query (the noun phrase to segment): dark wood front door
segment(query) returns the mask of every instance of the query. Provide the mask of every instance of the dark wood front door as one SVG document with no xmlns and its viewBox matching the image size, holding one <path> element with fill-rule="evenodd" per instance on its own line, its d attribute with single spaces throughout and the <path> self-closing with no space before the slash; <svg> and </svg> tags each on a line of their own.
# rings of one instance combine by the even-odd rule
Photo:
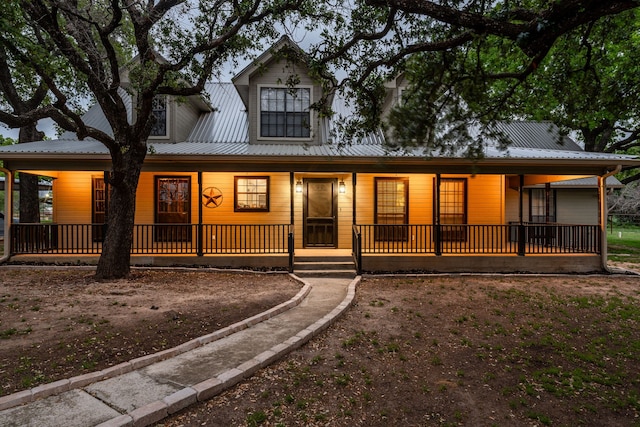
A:
<svg viewBox="0 0 640 427">
<path fill-rule="evenodd" d="M 304 221 L 304 247 L 336 247 L 337 239 L 337 179 L 323 178 L 304 179 L 304 207 L 303 211 Z"/>
</svg>

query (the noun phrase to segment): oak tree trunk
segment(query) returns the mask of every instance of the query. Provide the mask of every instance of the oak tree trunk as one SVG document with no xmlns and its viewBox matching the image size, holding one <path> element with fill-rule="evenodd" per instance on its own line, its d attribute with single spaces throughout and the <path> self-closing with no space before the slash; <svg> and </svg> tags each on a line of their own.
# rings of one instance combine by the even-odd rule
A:
<svg viewBox="0 0 640 427">
<path fill-rule="evenodd" d="M 142 144 L 133 144 L 136 148 L 131 148 L 124 153 L 112 153 L 113 169 L 107 181 L 111 189 L 108 211 L 107 226 L 102 252 L 96 270 L 96 276 L 97 280 L 120 278 L 126 277 L 130 271 L 130 254 L 132 243 L 132 236 L 135 217 L 135 197 L 140 174 L 146 153 L 146 146 Z"/>
<path fill-rule="evenodd" d="M 40 223 L 39 195 L 39 180 L 37 175 L 21 172 L 19 178 L 19 223 Z M 34 125 L 25 126 L 20 129 L 18 142 L 21 143 L 37 141 L 43 138 L 43 133 L 37 130 L 35 123 Z"/>
</svg>

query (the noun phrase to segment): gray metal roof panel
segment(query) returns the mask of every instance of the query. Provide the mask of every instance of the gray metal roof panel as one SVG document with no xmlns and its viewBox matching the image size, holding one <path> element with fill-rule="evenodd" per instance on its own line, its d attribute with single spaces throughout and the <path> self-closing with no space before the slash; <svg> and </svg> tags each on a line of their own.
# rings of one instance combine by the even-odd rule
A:
<svg viewBox="0 0 640 427">
<path fill-rule="evenodd" d="M 530 148 L 536 148 L 550 150 L 573 151 L 582 151 L 582 149 L 577 143 L 567 136 L 560 135 L 559 128 L 554 124 L 550 122 L 513 121 L 511 122 L 502 122 L 497 124 L 498 129 L 502 130 L 511 141 L 511 147 Z"/>
<path fill-rule="evenodd" d="M 400 157 L 415 158 L 430 158 L 430 154 L 421 149 L 388 151 L 383 145 L 373 145 L 357 144 L 341 146 L 334 144 L 312 145 L 286 144 L 255 144 L 232 142 L 217 142 L 219 143 L 186 141 L 177 143 L 157 143 L 151 144 L 156 155 L 167 156 L 189 156 L 193 155 L 214 156 L 304 156 L 325 157 L 396 158 Z M 607 161 L 624 160 L 638 160 L 637 156 L 617 154 L 576 151 L 548 150 L 512 147 L 505 151 L 489 146 L 485 151 L 485 159 L 544 160 L 603 160 Z M 108 154 L 107 148 L 98 141 L 91 139 L 80 141 L 68 139 L 55 140 L 18 144 L 0 147 L 0 153 L 17 154 L 84 155 L 95 154 Z M 441 158 L 463 158 L 463 156 L 437 156 Z"/>
<path fill-rule="evenodd" d="M 161 156 L 295 156 L 380 158 L 384 157 L 393 158 L 403 157 L 412 158 L 463 158 L 465 155 L 444 155 L 428 152 L 423 149 L 410 149 L 390 150 L 385 145 L 384 136 L 381 131 L 371 134 L 352 144 L 338 144 L 336 125 L 325 118 L 321 123 L 319 131 L 324 142 L 320 145 L 309 145 L 289 143 L 249 144 L 247 112 L 241 99 L 232 83 L 212 83 L 206 86 L 213 110 L 201 115 L 186 141 L 175 143 L 153 142 L 153 152 Z M 500 124 L 501 128 L 510 135 L 513 143 L 507 150 L 503 151 L 490 144 L 485 150 L 485 158 L 489 159 L 570 160 L 604 160 L 608 161 L 637 159 L 637 157 L 613 154 L 583 152 L 576 143 L 566 138 L 564 144 L 559 144 L 558 128 L 547 122 L 512 122 Z M 27 154 L 52 154 L 59 155 L 108 154 L 108 150 L 96 140 L 77 141 L 72 134 L 66 133 L 61 139 L 0 147 L 0 153 Z M 99 108 L 93 106 L 85 116 L 86 121 L 105 131 L 110 128 Z M 338 116 L 345 117 L 352 114 L 344 99 L 335 96 L 333 108 Z"/>
</svg>

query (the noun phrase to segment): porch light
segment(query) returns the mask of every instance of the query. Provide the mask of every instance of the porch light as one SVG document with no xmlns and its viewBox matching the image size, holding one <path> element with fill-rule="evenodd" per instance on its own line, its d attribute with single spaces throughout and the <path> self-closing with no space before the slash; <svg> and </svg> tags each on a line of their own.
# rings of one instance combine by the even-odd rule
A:
<svg viewBox="0 0 640 427">
<path fill-rule="evenodd" d="M 346 186 L 344 181 L 342 179 L 339 183 L 339 193 L 346 193 Z"/>
<path fill-rule="evenodd" d="M 296 193 L 302 193 L 303 187 L 302 181 L 299 178 L 296 183 L 295 188 Z"/>
</svg>

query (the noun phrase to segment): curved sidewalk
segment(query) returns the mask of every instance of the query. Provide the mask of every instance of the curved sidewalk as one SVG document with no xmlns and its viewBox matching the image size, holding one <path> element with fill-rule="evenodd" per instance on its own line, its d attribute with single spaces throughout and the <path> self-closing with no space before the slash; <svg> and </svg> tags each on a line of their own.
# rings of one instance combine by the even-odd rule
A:
<svg viewBox="0 0 640 427">
<path fill-rule="evenodd" d="M 263 313 L 172 349 L 137 359 L 97 372 L 59 381 L 0 398 L 0 426 L 50 426 L 63 425 L 67 427 L 103 426 L 147 426 L 198 401 L 206 400 L 241 381 L 300 346 L 332 324 L 351 304 L 355 295 L 355 288 L 360 278 L 354 279 L 318 278 L 299 279 L 304 283 L 303 289 L 292 299 Z"/>
</svg>

